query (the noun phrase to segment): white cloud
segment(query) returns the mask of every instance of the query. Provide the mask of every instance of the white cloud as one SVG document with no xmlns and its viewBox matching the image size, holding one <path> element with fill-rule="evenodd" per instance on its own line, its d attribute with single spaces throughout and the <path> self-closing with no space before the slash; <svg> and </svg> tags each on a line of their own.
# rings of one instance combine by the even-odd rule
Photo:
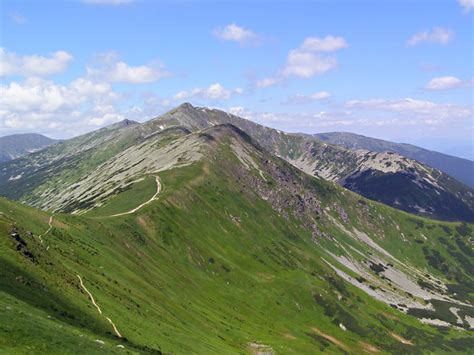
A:
<svg viewBox="0 0 474 355">
<path fill-rule="evenodd" d="M 243 89 L 239 88 L 236 88 L 232 90 L 224 88 L 221 84 L 215 83 L 206 88 L 195 88 L 189 91 L 184 90 L 177 93 L 173 98 L 175 100 L 182 101 L 187 100 L 193 98 L 197 98 L 209 100 L 226 100 L 230 99 L 234 95 L 239 95 L 243 93 Z"/>
<path fill-rule="evenodd" d="M 436 132 L 443 137 L 447 131 L 452 132 L 464 131 L 467 124 L 471 123 L 474 118 L 474 111 L 472 107 L 452 104 L 410 99 L 389 100 L 385 99 L 371 99 L 369 100 L 351 100 L 342 105 L 333 104 L 323 111 L 285 112 L 254 111 L 244 107 L 238 106 L 229 108 L 229 112 L 256 122 L 289 132 L 305 132 L 310 133 L 328 131 L 339 131 L 344 127 L 350 127 L 361 132 L 382 135 L 392 132 L 397 132 L 403 135 L 407 132 L 414 135 L 426 134 L 427 130 L 431 132 Z"/>
<path fill-rule="evenodd" d="M 24 16 L 16 12 L 11 12 L 9 15 L 12 21 L 19 25 L 23 25 L 28 20 Z"/>
<path fill-rule="evenodd" d="M 88 77 L 109 82 L 118 82 L 134 84 L 141 84 L 154 82 L 171 75 L 171 73 L 165 69 L 163 65 L 156 61 L 147 65 L 131 66 L 118 58 L 118 54 L 112 53 L 106 53 L 99 56 L 99 64 L 95 67 L 86 67 Z"/>
<path fill-rule="evenodd" d="M 240 106 L 233 106 L 235 107 L 231 107 L 228 109 L 229 113 L 230 113 L 237 116 L 243 116 L 245 112 L 245 111 L 244 107 Z"/>
<path fill-rule="evenodd" d="M 163 77 L 168 76 L 168 72 L 165 71 L 159 68 L 153 68 L 145 65 L 137 66 L 133 67 L 124 62 L 117 62 L 114 66 L 110 71 L 106 73 L 106 77 L 112 82 L 142 83 L 147 83 L 159 80 Z"/>
<path fill-rule="evenodd" d="M 226 41 L 232 41 L 237 42 L 241 44 L 248 43 L 257 40 L 259 36 L 252 31 L 239 26 L 234 23 L 228 25 L 223 28 L 219 28 L 214 31 L 214 35 L 219 38 Z"/>
<path fill-rule="evenodd" d="M 73 57 L 68 53 L 64 51 L 58 51 L 53 53 L 48 57 L 36 55 L 19 56 L 15 53 L 9 52 L 0 46 L 0 77 L 16 75 L 28 77 L 29 76 L 47 76 L 63 72 Z"/>
<path fill-rule="evenodd" d="M 436 105 L 430 101 L 417 100 L 409 98 L 394 100 L 379 99 L 359 100 L 350 100 L 345 103 L 345 106 L 351 108 L 358 108 L 381 109 L 399 111 L 421 109 L 431 109 Z"/>
<path fill-rule="evenodd" d="M 474 7 L 474 0 L 458 0 L 458 2 L 463 8 L 466 12 L 470 12 Z"/>
<path fill-rule="evenodd" d="M 277 84 L 281 81 L 281 79 L 276 77 L 269 77 L 267 78 L 261 79 L 256 81 L 256 85 L 257 87 L 262 88 L 273 86 Z"/>
<path fill-rule="evenodd" d="M 305 104 L 317 101 L 320 101 L 328 99 L 331 95 L 326 91 L 319 91 L 321 92 L 316 92 L 310 95 L 298 94 L 288 97 L 287 101 L 283 103 L 285 104 Z"/>
<path fill-rule="evenodd" d="M 0 86 L 0 105 L 2 108 L 18 112 L 28 112 L 32 111 L 51 112 L 61 109 L 67 105 L 74 105 L 80 102 L 79 98 L 69 94 L 68 88 L 51 82 L 40 79 L 28 79 L 23 83 L 12 82 L 8 85 Z"/>
<path fill-rule="evenodd" d="M 424 100 L 419 100 L 408 98 L 403 99 L 393 100 L 380 99 L 358 100 L 350 100 L 345 103 L 345 107 L 348 108 L 374 110 L 408 114 L 411 118 L 422 117 L 426 118 L 430 117 L 433 121 L 437 121 L 447 119 L 451 119 L 472 117 L 474 111 L 470 108 L 453 104 L 442 104 Z"/>
<path fill-rule="evenodd" d="M 80 96 L 87 97 L 95 95 L 106 95 L 112 92 L 111 86 L 107 83 L 93 82 L 87 79 L 83 78 L 79 78 L 73 81 L 72 81 L 69 88 Z"/>
<path fill-rule="evenodd" d="M 111 85 L 107 83 L 93 82 L 86 78 L 79 78 L 66 85 L 61 85 L 48 80 L 37 78 L 29 78 L 21 82 L 11 82 L 7 84 L 0 84 L 0 131 L 4 132 L 11 131 L 32 131 L 50 134 L 55 132 L 58 136 L 73 135 L 87 131 L 92 127 L 115 122 L 124 118 L 124 115 L 116 110 L 114 104 L 121 97 L 111 89 Z"/>
<path fill-rule="evenodd" d="M 92 109 L 89 117 L 87 117 L 87 122 L 89 125 L 98 127 L 110 124 L 121 121 L 126 118 L 122 113 L 117 112 L 115 107 L 112 105 L 101 105 L 99 104 Z"/>
<path fill-rule="evenodd" d="M 321 74 L 337 67 L 337 59 L 334 57 L 323 56 L 309 52 L 307 52 L 297 49 L 291 51 L 288 56 L 286 64 L 282 71 L 282 76 L 287 77 L 294 76 L 306 79 L 310 78 L 316 75 Z"/>
<path fill-rule="evenodd" d="M 301 50 L 308 51 L 330 52 L 339 50 L 348 47 L 346 40 L 342 37 L 336 37 L 329 35 L 323 38 L 311 37 L 306 38 L 301 46 Z"/>
<path fill-rule="evenodd" d="M 436 27 L 431 30 L 422 31 L 415 34 L 407 41 L 407 46 L 414 46 L 420 43 L 424 42 L 442 44 L 444 45 L 450 42 L 454 37 L 454 32 L 449 29 L 440 27 Z"/>
<path fill-rule="evenodd" d="M 255 85 L 260 88 L 272 86 L 279 84 L 289 77 L 297 77 L 307 79 L 331 70 L 337 67 L 338 62 L 336 57 L 322 54 L 322 53 L 333 52 L 347 47 L 347 41 L 342 37 L 337 37 L 329 35 L 323 38 L 313 37 L 307 37 L 298 48 L 291 50 L 288 54 L 285 65 L 276 75 L 256 81 Z"/>
<path fill-rule="evenodd" d="M 21 83 L 17 82 L 12 82 L 7 85 L 0 85 L 0 105 L 3 109 L 18 112 L 27 112 L 31 111 L 46 112 L 53 112 L 77 106 L 91 99 L 109 100 L 117 98 L 117 94 L 113 93 L 112 89 L 109 84 L 103 83 L 95 83 L 83 78 L 76 79 L 66 86 L 57 84 L 51 81 L 37 78 L 30 78 Z"/>
<path fill-rule="evenodd" d="M 133 0 L 82 0 L 83 3 L 88 4 L 108 5 L 118 5 L 129 4 L 135 1 Z"/>
<path fill-rule="evenodd" d="M 426 85 L 425 88 L 428 90 L 445 90 L 449 89 L 456 88 L 463 86 L 464 84 L 462 80 L 456 77 L 452 76 L 446 76 L 442 77 L 439 77 L 431 79 Z"/>
</svg>

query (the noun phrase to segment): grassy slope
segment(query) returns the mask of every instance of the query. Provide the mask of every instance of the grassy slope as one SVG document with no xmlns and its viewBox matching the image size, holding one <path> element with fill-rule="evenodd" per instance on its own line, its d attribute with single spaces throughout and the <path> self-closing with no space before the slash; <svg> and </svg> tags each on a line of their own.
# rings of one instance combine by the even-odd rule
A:
<svg viewBox="0 0 474 355">
<path fill-rule="evenodd" d="M 159 174 L 164 188 L 159 201 L 146 206 L 136 214 L 117 218 L 55 215 L 54 227 L 41 244 L 37 237 L 25 237 L 28 250 L 34 255 L 36 263 L 15 249 L 16 243 L 8 234 L 16 220 L 24 237 L 28 229 L 36 235 L 47 230 L 47 214 L 0 199 L 0 209 L 5 215 L 0 217 L 2 251 L 0 255 L 1 269 L 10 271 L 1 275 L 0 300 L 9 305 L 13 296 L 20 305 L 27 304 L 29 312 L 41 319 L 45 330 L 55 337 L 55 349 L 71 349 L 80 344 L 76 334 L 84 334 L 87 346 L 101 348 L 93 340 L 92 333 L 111 347 L 119 342 L 111 334 L 111 327 L 93 308 L 85 293 L 81 292 L 76 274 L 80 274 L 106 315 L 111 318 L 128 341 L 125 345 L 128 349 L 143 350 L 158 349 L 180 353 L 197 352 L 201 353 L 246 352 L 251 341 L 269 345 L 277 352 L 313 353 L 319 350 L 334 352 L 350 349 L 354 352 L 362 352 L 369 344 L 387 352 L 419 352 L 423 350 L 466 350 L 474 345 L 464 332 L 440 330 L 420 324 L 415 318 L 404 315 L 372 299 L 357 289 L 341 281 L 320 258 L 325 253 L 310 240 L 310 235 L 296 221 L 286 221 L 264 201 L 235 183 L 226 174 L 226 164 L 232 164 L 232 157 L 224 150 L 224 159 L 212 164 L 200 164 Z M 28 332 L 25 342 L 19 333 L 11 341 L 6 328 L 0 328 L 0 344 L 5 350 L 14 345 L 25 350 L 27 344 L 39 353 L 43 343 L 42 332 Z M 374 214 L 388 211 L 404 231 L 408 216 L 371 202 Z M 348 206 L 353 205 L 356 195 L 339 191 L 327 200 L 345 198 Z M 127 207 L 118 196 L 116 208 L 110 205 L 96 211 L 96 216 Z M 55 324 L 47 322 L 47 314 L 64 324 L 65 335 L 55 331 Z M 414 346 L 405 345 L 388 335 L 391 331 L 413 341 Z M 338 345 L 314 331 L 313 327 L 336 338 Z M 349 218 L 361 218 L 355 210 L 348 209 Z M 397 251 L 398 245 L 394 242 L 390 250 Z M 368 219 L 366 226 L 377 223 L 363 216 Z M 342 330 L 338 323 L 343 323 L 348 330 Z M 136 206 L 144 201 L 137 197 Z M 391 244 L 387 236 L 384 243 Z"/>
<path fill-rule="evenodd" d="M 59 210 L 50 199 L 55 196 L 60 195 L 63 190 L 78 182 L 103 163 L 127 148 L 140 142 L 147 136 L 161 130 L 161 126 L 183 125 L 192 130 L 209 127 L 210 122 L 218 124 L 229 122 L 243 129 L 268 150 L 288 159 L 296 159 L 303 154 L 309 153 L 309 160 L 317 162 L 316 170 L 326 170 L 329 166 L 341 178 L 355 169 L 357 160 L 353 153 L 341 147 L 325 144 L 310 136 L 285 134 L 220 111 L 195 108 L 189 105 L 183 105 L 160 117 L 142 124 L 118 128 L 103 129 L 66 141 L 37 153 L 4 165 L 0 172 L 0 195 L 27 203 L 41 209 Z M 424 189 L 413 182 L 413 177 L 405 174 L 377 174 L 373 176 L 357 177 L 354 181 L 354 186 L 345 186 L 370 198 L 413 213 L 422 214 L 415 206 L 427 209 L 435 207 L 435 213 L 425 215 L 450 220 L 472 221 L 472 200 L 471 195 L 464 185 L 445 175 L 435 176 L 436 181 L 447 190 L 440 196 L 432 188 Z M 393 202 L 398 198 L 402 205 L 397 205 Z M 22 177 L 9 181 L 10 177 Z"/>
<path fill-rule="evenodd" d="M 145 126 L 138 125 L 112 129 L 105 128 L 61 143 L 6 164 L 0 170 L 0 195 L 12 199 L 19 200 L 33 206 L 50 211 L 52 207 L 48 203 L 50 196 L 56 196 L 72 185 L 79 182 L 102 164 L 131 146 L 136 145 L 146 140 L 148 135 L 158 129 L 152 122 Z M 157 145 L 164 144 L 186 133 L 179 128 L 160 130 L 154 134 L 153 139 Z M 22 176 L 19 180 L 7 181 L 11 176 Z"/>
<path fill-rule="evenodd" d="M 150 199 L 156 191 L 157 185 L 156 187 L 155 177 L 151 176 L 146 176 L 140 181 L 132 185 L 124 191 L 120 191 L 114 196 L 110 198 L 99 208 L 94 209 L 87 213 L 88 216 L 107 216 L 131 210 L 134 208 Z"/>
<path fill-rule="evenodd" d="M 57 189 L 73 183 L 119 152 L 124 150 L 139 139 L 140 134 L 139 127 L 128 127 L 120 129 L 102 129 L 65 141 L 19 159 L 6 163 L 0 175 L 0 191 L 2 195 L 9 198 L 41 204 L 40 196 L 44 191 Z M 10 176 L 14 176 L 22 174 L 22 178 L 14 181 L 9 185 L 5 185 Z"/>
</svg>

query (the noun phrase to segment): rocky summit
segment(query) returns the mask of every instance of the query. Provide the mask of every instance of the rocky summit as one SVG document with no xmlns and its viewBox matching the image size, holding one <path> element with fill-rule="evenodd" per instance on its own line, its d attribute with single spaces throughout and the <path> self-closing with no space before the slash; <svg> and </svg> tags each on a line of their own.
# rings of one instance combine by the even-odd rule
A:
<svg viewBox="0 0 474 355">
<path fill-rule="evenodd" d="M 469 222 L 426 219 L 428 215 L 453 220 L 469 219 L 470 190 L 442 172 L 397 154 L 345 149 L 305 135 L 280 132 L 224 112 L 186 104 L 145 123 L 118 124 L 65 141 L 1 165 L 0 237 L 0 347 L 13 352 L 35 351 L 45 353 L 61 351 L 152 353 L 378 353 L 467 352 L 474 346 L 471 331 L 474 326 L 472 241 L 474 226 Z M 450 196 L 464 214 L 433 207 L 437 196 Z"/>
<path fill-rule="evenodd" d="M 161 116 L 141 124 L 125 121 L 61 143 L 3 165 L 0 171 L 0 194 L 25 202 L 33 206 L 58 211 L 65 210 L 65 200 L 78 203 L 70 194 L 71 189 L 80 194 L 79 186 L 86 188 L 81 180 L 93 178 L 89 172 L 98 173 L 113 175 L 118 168 L 123 175 L 130 175 L 126 167 L 134 164 L 133 171 L 147 164 L 147 160 L 166 155 L 169 159 L 169 153 L 160 151 L 165 147 L 154 145 L 154 140 L 164 135 L 173 137 L 186 135 L 223 124 L 230 124 L 244 131 L 264 149 L 313 176 L 337 183 L 368 198 L 408 212 L 431 218 L 452 221 L 474 221 L 474 190 L 459 182 L 452 177 L 434 168 L 392 152 L 373 152 L 361 149 L 353 150 L 323 142 L 313 136 L 287 133 L 263 126 L 223 111 L 193 106 L 185 103 Z M 121 180 L 120 185 L 128 185 L 130 180 Z M 103 188 L 99 183 L 94 189 Z"/>
</svg>

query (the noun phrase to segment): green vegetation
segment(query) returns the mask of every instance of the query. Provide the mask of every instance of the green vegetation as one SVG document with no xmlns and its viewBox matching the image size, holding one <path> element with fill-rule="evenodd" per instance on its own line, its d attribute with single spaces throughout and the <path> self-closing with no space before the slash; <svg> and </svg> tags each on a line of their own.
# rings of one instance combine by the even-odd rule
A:
<svg viewBox="0 0 474 355">
<path fill-rule="evenodd" d="M 261 148 L 250 136 L 229 123 L 193 133 L 189 129 L 205 128 L 210 117 L 217 120 L 220 111 L 197 115 L 195 121 L 183 120 L 183 111 L 196 109 L 187 106 L 170 112 L 167 122 L 186 126 L 156 130 L 163 121 L 153 120 L 144 125 L 104 129 L 63 143 L 8 165 L 12 170 L 0 176 L 5 181 L 11 172 L 25 171 L 25 175 L 11 184 L 0 185 L 1 193 L 45 207 L 56 197 L 64 197 L 62 213 L 50 214 L 0 197 L 0 352 L 35 353 L 113 352 L 152 353 L 310 353 L 321 351 L 332 353 L 436 353 L 469 352 L 473 345 L 473 335 L 467 331 L 474 301 L 472 224 L 441 222 L 420 218 L 367 199 L 327 181 L 310 176 Z M 304 140 L 272 131 L 269 139 L 265 126 L 253 126 L 256 134 L 270 141 L 277 136 L 282 154 L 296 159 Z M 156 193 L 155 174 L 163 184 L 158 198 L 135 212 L 113 217 L 142 205 Z M 350 160 L 337 149 L 324 151 L 326 159 L 337 159 L 350 168 Z M 419 318 L 448 322 L 449 326 L 435 327 L 421 323 Z M 314 145 L 308 148 L 314 156 L 320 152 Z M 77 200 L 63 191 L 77 192 Z M 88 175 L 96 177 L 84 183 Z"/>
<path fill-rule="evenodd" d="M 296 215 L 297 207 L 276 211 L 278 198 L 288 199 L 285 203 L 292 206 L 292 194 L 281 188 L 281 181 L 265 184 L 254 170 L 246 174 L 224 138 L 223 142 L 212 142 L 214 153 L 205 160 L 183 168 L 169 170 L 159 173 L 163 186 L 159 200 L 145 206 L 134 214 L 114 218 L 104 216 L 138 206 L 154 194 L 153 177 L 149 177 L 108 200 L 103 206 L 82 216 L 55 213 L 51 231 L 39 238 L 48 228 L 49 214 L 0 198 L 0 314 L 5 321 L 0 327 L 0 350 L 12 352 L 75 352 L 78 348 L 88 353 L 112 351 L 194 353 L 251 353 L 259 344 L 278 353 L 313 353 L 324 350 L 330 353 L 378 351 L 383 353 L 468 352 L 472 347 L 472 337 L 464 331 L 436 328 L 421 324 L 415 317 L 398 312 L 342 280 L 324 261 L 330 257 L 327 251 L 340 252 L 333 239 L 364 251 L 369 251 L 368 247 L 350 238 L 321 214 L 321 229 L 329 236 L 314 242 L 308 229 L 305 209 Z M 444 275 L 422 252 L 424 245 L 413 242 L 423 233 L 433 232 L 434 249 L 445 250 L 439 239 L 446 234 L 439 225 L 455 230 L 457 225 L 416 219 L 414 224 L 412 216 L 363 199 L 366 210 L 358 207 L 359 196 L 305 175 L 280 160 L 263 156 L 258 163 L 269 162 L 264 175 L 281 174 L 299 186 L 303 197 L 309 190 L 321 199 L 321 209 L 339 204 L 329 214 L 336 220 L 364 231 L 396 256 Z M 105 315 L 100 315 L 80 286 L 77 274 L 81 277 Z M 256 193 L 262 189 L 281 189 L 274 199 L 264 200 Z M 104 316 L 111 318 L 125 339 L 118 339 Z M 443 251 L 448 264 L 458 267 L 460 260 Z M 405 233 L 410 244 L 409 252 L 405 242 L 395 234 Z M 23 244 L 13 237 L 12 232 L 17 233 Z M 375 222 L 382 215 L 386 223 Z"/>
<path fill-rule="evenodd" d="M 118 190 L 115 195 L 105 201 L 103 205 L 92 210 L 86 215 L 91 216 L 107 216 L 128 211 L 147 201 L 156 191 L 156 184 L 154 176 L 145 176 L 142 181 L 137 182 L 124 190 Z"/>
<path fill-rule="evenodd" d="M 314 136 L 301 134 L 287 134 L 217 110 L 196 108 L 189 104 L 184 104 L 159 117 L 142 124 L 119 123 L 58 144 L 41 151 L 3 165 L 0 171 L 0 195 L 27 203 L 39 208 L 72 213 L 76 207 L 92 207 L 75 201 L 66 206 L 58 198 L 65 190 L 79 186 L 90 174 L 120 155 L 130 153 L 129 148 L 135 147 L 152 140 L 155 151 L 181 136 L 209 128 L 217 124 L 231 124 L 245 131 L 260 146 L 295 164 L 311 175 L 320 176 L 343 185 L 347 188 L 371 199 L 411 213 L 445 220 L 474 222 L 474 191 L 451 177 L 427 166 L 394 154 L 383 155 L 372 152 L 358 152 L 339 146 L 324 143 Z M 393 169 L 386 170 L 390 165 Z"/>
</svg>

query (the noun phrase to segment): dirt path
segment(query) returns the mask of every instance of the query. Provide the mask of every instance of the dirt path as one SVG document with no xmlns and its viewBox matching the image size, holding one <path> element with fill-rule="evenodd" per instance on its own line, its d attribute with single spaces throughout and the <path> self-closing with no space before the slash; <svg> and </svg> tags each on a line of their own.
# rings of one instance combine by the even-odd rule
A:
<svg viewBox="0 0 474 355">
<path fill-rule="evenodd" d="M 414 344 L 410 341 L 404 338 L 403 337 L 392 332 L 390 334 L 393 338 L 402 343 L 406 345 L 412 345 Z"/>
<path fill-rule="evenodd" d="M 158 176 L 155 176 L 156 180 L 157 189 L 155 194 L 147 201 L 138 206 L 133 209 L 129 211 L 111 215 L 108 217 L 115 217 L 130 214 L 134 213 L 146 205 L 158 199 L 158 196 L 161 191 L 161 189 L 162 187 Z"/>
<path fill-rule="evenodd" d="M 331 342 L 343 350 L 348 352 L 349 350 L 347 346 L 339 340 L 332 336 L 323 332 L 317 328 L 316 327 L 312 327 L 311 330 L 320 336 Z"/>
<path fill-rule="evenodd" d="M 92 294 L 90 292 L 85 286 L 82 279 L 79 275 L 75 275 L 79 278 L 80 284 L 82 288 L 88 295 L 91 300 L 92 303 L 96 308 L 101 315 L 105 317 L 112 326 L 116 335 L 120 338 L 122 338 L 122 336 L 119 332 L 115 325 L 110 318 L 102 314 L 102 311 L 98 304 L 96 303 L 94 298 Z"/>
<path fill-rule="evenodd" d="M 43 242 L 43 241 L 42 237 L 49 233 L 52 228 L 53 216 L 50 216 L 48 223 L 48 227 L 49 226 L 47 230 L 42 234 L 38 236 L 39 239 L 42 244 Z"/>
</svg>

